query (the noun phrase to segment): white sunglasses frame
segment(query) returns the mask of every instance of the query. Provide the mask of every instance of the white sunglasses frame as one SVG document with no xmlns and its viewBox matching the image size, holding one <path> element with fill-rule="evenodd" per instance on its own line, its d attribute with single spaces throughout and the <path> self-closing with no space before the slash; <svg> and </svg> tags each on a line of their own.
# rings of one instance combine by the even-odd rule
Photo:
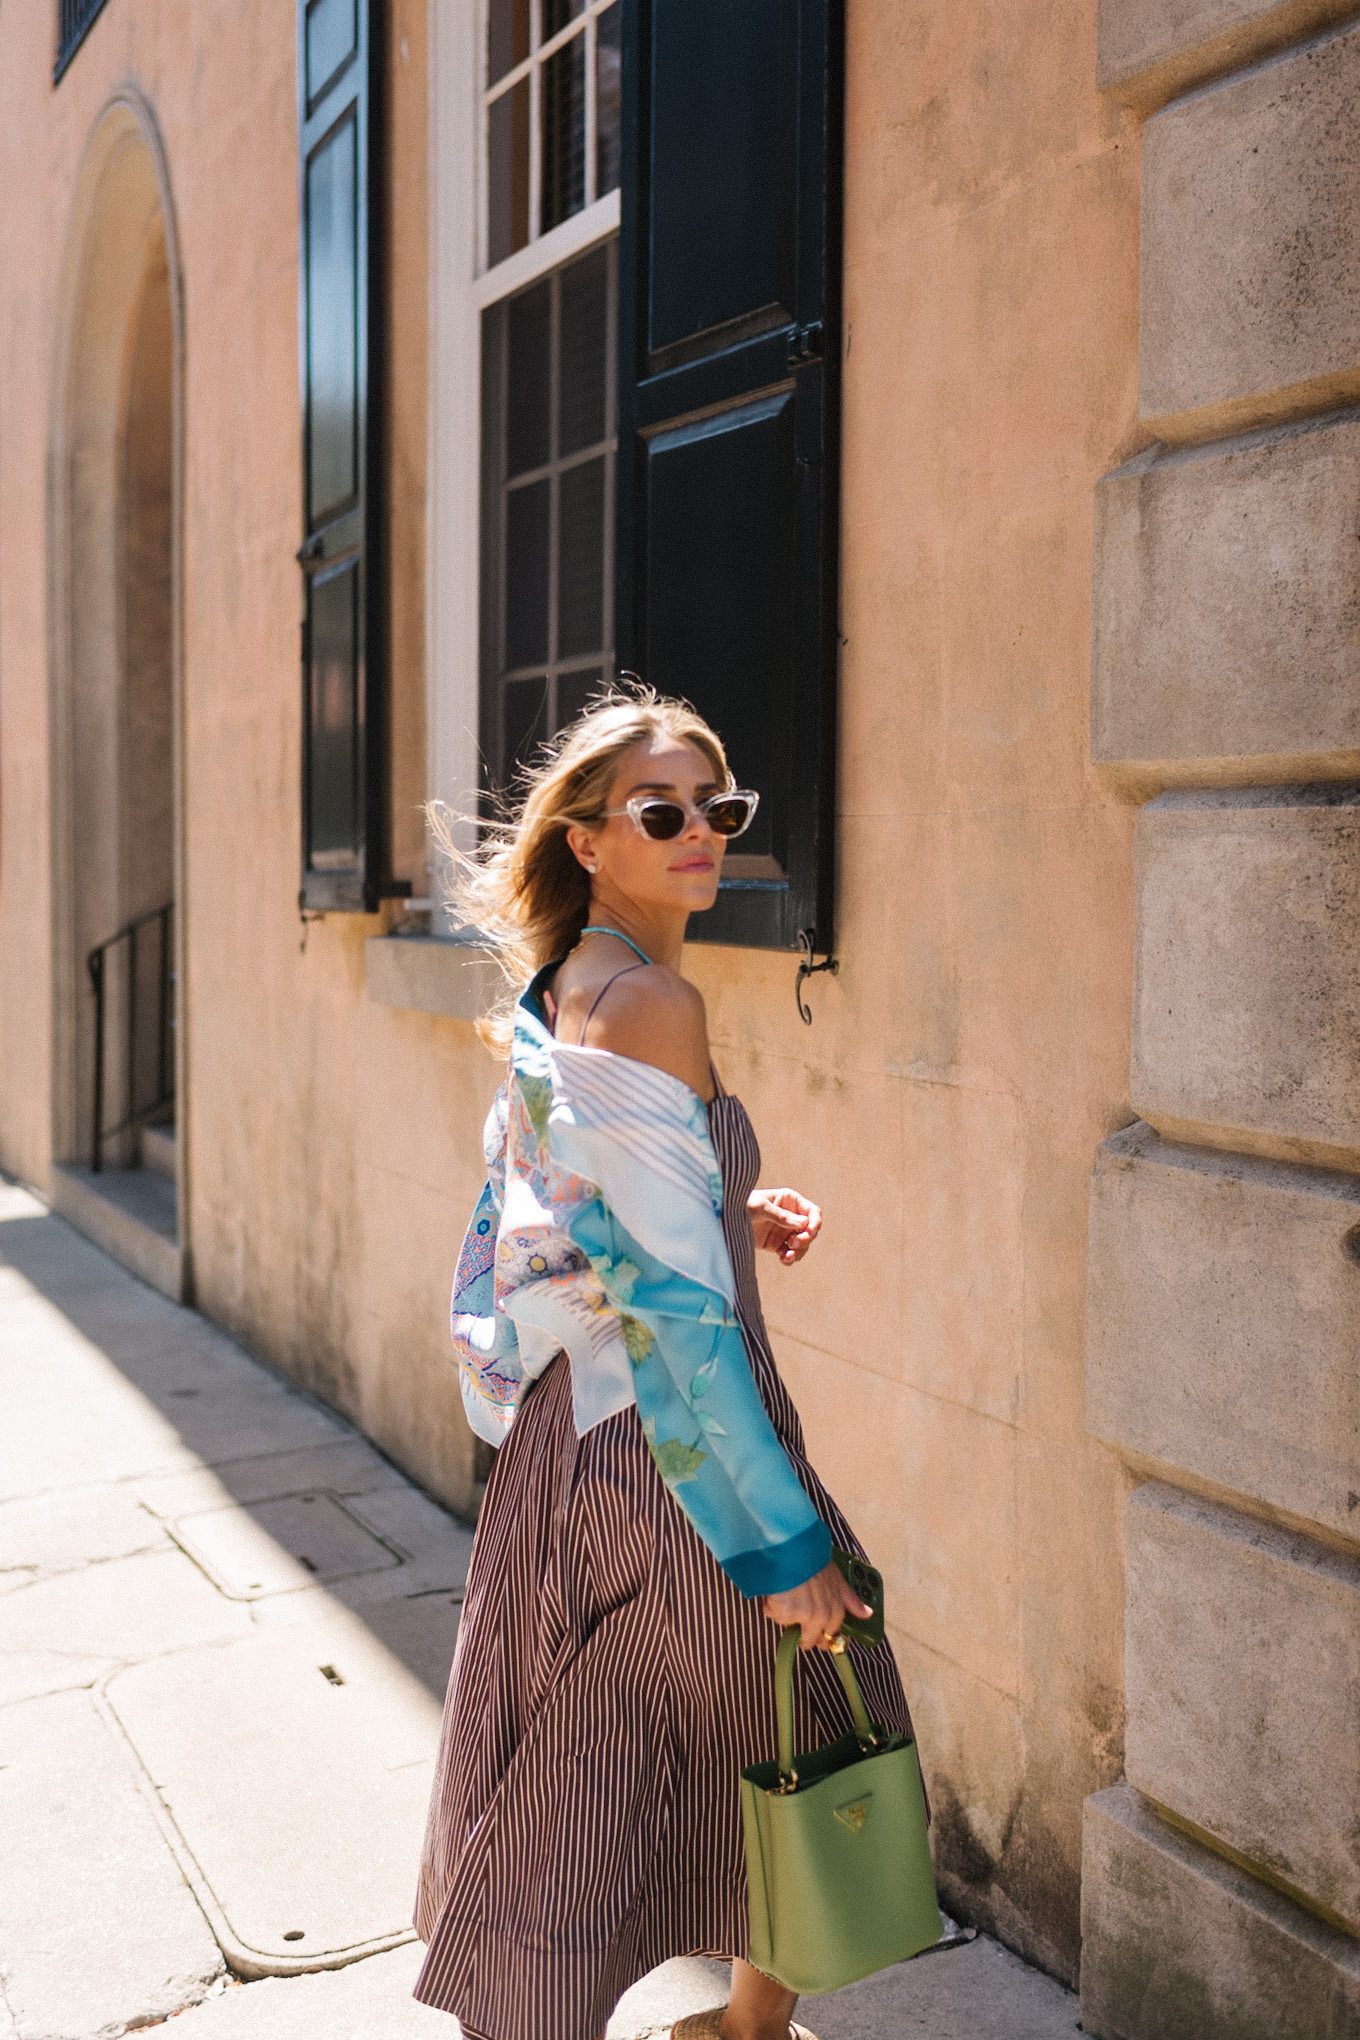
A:
<svg viewBox="0 0 1360 2040">
<path fill-rule="evenodd" d="M 650 842 L 675 842 L 683 835 L 693 819 L 698 817 L 708 821 L 706 808 L 725 799 L 740 798 L 750 802 L 749 811 L 741 829 L 727 836 L 709 826 L 710 832 L 725 842 L 735 841 L 749 829 L 758 809 L 760 797 L 756 790 L 731 786 L 696 803 L 678 795 L 648 794 L 634 795 L 621 810 L 604 811 L 604 818 L 629 818 L 640 835 Z M 675 836 L 661 838 L 652 836 L 646 829 L 641 819 L 642 811 L 650 805 L 663 805 L 682 808 L 685 812 L 685 821 Z"/>
</svg>

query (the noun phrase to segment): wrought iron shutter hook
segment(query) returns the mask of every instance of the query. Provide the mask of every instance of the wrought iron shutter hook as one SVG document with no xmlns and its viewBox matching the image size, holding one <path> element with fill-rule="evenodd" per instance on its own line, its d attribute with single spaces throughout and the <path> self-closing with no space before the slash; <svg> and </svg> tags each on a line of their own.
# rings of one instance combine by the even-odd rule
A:
<svg viewBox="0 0 1360 2040">
<path fill-rule="evenodd" d="M 834 955 L 827 955 L 821 963 L 814 962 L 815 948 L 815 930 L 805 929 L 798 933 L 798 946 L 804 956 L 798 967 L 795 986 L 796 1003 L 800 1017 L 805 1024 L 811 1025 L 813 1014 L 803 1003 L 803 983 L 813 975 L 823 972 L 838 975 L 839 964 Z"/>
</svg>

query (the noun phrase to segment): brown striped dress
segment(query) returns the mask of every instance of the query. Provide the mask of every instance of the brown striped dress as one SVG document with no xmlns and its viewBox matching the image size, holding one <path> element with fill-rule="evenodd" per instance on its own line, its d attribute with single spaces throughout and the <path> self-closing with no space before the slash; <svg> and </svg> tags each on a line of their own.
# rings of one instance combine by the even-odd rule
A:
<svg viewBox="0 0 1360 2040">
<path fill-rule="evenodd" d="M 745 1955 L 749 1939 L 738 1778 L 741 1768 L 775 1754 L 774 1662 L 779 1630 L 731 1583 L 660 1480 L 633 1407 L 576 1436 L 568 1357 L 560 1353 L 529 1393 L 493 1469 L 474 1543 L 422 1858 L 414 1924 L 428 1948 L 414 1996 L 459 2018 L 466 2040 L 598 2040 L 619 1997 L 638 1977 L 679 1954 Z M 760 1396 L 813 1504 L 842 1548 L 862 1550 L 807 1460 L 798 1416 L 773 1360 L 760 1306 L 747 1201 L 761 1162 L 750 1120 L 736 1098 L 720 1094 L 709 1107 L 709 1126 L 724 1185 L 723 1225 L 735 1276 L 738 1313 Z M 822 1651 L 800 1658 L 794 1747 L 807 1750 L 851 1726 L 832 1662 Z M 906 1703 L 889 1645 L 851 1649 L 869 1713 L 884 1726 L 910 1730 Z"/>
</svg>

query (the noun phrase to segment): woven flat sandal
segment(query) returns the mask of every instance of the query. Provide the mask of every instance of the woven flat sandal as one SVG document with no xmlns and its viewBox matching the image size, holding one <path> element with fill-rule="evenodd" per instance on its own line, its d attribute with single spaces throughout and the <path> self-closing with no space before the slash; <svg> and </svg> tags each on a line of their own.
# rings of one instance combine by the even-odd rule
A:
<svg viewBox="0 0 1360 2040">
<path fill-rule="evenodd" d="M 678 2022 L 671 2030 L 670 2040 L 721 2040 L 720 2025 L 726 2007 L 718 2007 L 697 2014 L 689 2015 Z M 816 2040 L 816 2036 L 807 2029 L 797 2024 L 791 2024 L 789 2030 L 791 2040 Z"/>
</svg>

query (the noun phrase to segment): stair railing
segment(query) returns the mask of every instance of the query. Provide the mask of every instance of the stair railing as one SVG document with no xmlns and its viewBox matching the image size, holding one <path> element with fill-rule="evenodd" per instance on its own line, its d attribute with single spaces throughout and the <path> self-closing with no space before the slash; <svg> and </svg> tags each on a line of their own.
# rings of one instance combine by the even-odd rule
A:
<svg viewBox="0 0 1360 2040">
<path fill-rule="evenodd" d="M 175 976 L 172 966 L 173 901 L 139 915 L 89 952 L 87 964 L 95 1001 L 94 1086 L 91 1166 L 94 1173 L 102 1170 L 104 1145 L 120 1134 L 149 1123 L 175 1101 L 172 995 Z M 106 1029 L 110 957 L 119 944 L 127 944 L 125 1056 L 127 1112 L 114 1126 L 104 1126 Z M 145 1064 L 143 1028 L 146 1024 L 145 1003 L 138 998 L 139 933 L 154 923 L 160 927 L 155 1007 L 156 1049 L 154 1065 L 155 1095 L 139 1101 L 139 1076 Z"/>
</svg>

